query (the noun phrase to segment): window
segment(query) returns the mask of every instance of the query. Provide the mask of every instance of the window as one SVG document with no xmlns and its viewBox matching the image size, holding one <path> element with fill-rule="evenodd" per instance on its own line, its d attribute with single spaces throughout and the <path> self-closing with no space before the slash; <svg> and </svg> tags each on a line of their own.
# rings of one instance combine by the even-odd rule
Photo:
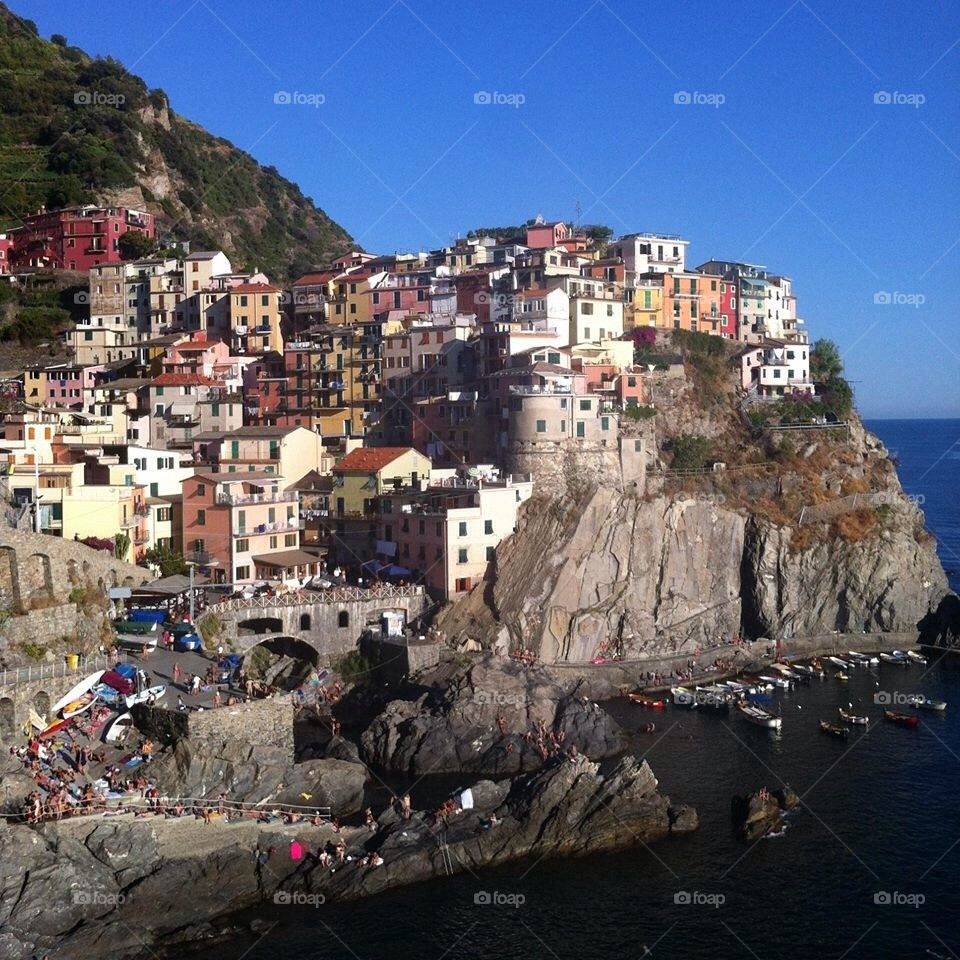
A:
<svg viewBox="0 0 960 960">
<path fill-rule="evenodd" d="M 338 614 L 338 627 L 342 629 L 343 628 L 347 628 L 349 625 L 349 612 L 345 610 L 341 610 Z"/>
<path fill-rule="evenodd" d="M 585 438 L 585 421 L 578 421 L 576 424 L 576 436 L 579 438 Z"/>
<path fill-rule="evenodd" d="M 585 340 L 589 340 L 591 336 L 591 334 L 590 327 L 584 327 L 584 338 Z"/>
<path fill-rule="evenodd" d="M 463 537 L 467 536 L 467 522 L 459 522 L 458 527 L 458 536 Z"/>
<path fill-rule="evenodd" d="M 466 564 L 468 561 L 468 551 L 465 547 L 458 550 L 458 564 Z"/>
<path fill-rule="evenodd" d="M 493 521 L 488 519 L 484 523 L 484 531 L 485 535 L 492 535 L 494 532 L 493 525 Z"/>
<path fill-rule="evenodd" d="M 235 580 L 239 581 L 250 579 L 250 569 L 248 565 L 236 567 L 235 574 Z"/>
<path fill-rule="evenodd" d="M 546 433 L 546 420 L 536 420 L 536 433 Z"/>
<path fill-rule="evenodd" d="M 579 402 L 579 409 L 582 411 L 590 411 L 591 407 L 591 401 L 588 399 L 581 399 Z"/>
<path fill-rule="evenodd" d="M 486 549 L 486 558 L 487 562 L 492 562 L 495 560 L 496 548 L 492 546 L 488 546 Z"/>
<path fill-rule="evenodd" d="M 285 546 L 290 547 L 297 547 L 297 534 L 286 534 L 284 540 Z"/>
<path fill-rule="evenodd" d="M 236 552 L 240 553 L 249 552 L 249 540 L 245 538 L 237 539 L 236 546 Z"/>
<path fill-rule="evenodd" d="M 269 539 L 269 549 L 276 549 L 278 546 L 278 536 L 271 536 Z"/>
<path fill-rule="evenodd" d="M 311 617 L 309 613 L 304 613 L 300 615 L 299 621 L 300 625 L 300 630 L 306 631 L 311 629 Z"/>
<path fill-rule="evenodd" d="M 606 432 L 609 428 L 609 418 L 604 416 L 605 417 L 601 417 L 601 429 Z"/>
<path fill-rule="evenodd" d="M 202 509 L 197 511 L 197 517 L 196 521 L 197 525 L 205 525 L 205 510 Z"/>
<path fill-rule="evenodd" d="M 593 304 L 585 302 L 586 303 L 581 304 L 581 315 L 593 315 Z"/>
</svg>

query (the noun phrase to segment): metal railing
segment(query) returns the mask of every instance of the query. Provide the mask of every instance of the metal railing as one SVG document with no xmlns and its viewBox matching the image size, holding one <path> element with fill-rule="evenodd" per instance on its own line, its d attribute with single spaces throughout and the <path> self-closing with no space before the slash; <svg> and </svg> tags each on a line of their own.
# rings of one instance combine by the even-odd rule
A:
<svg viewBox="0 0 960 960">
<path fill-rule="evenodd" d="M 209 606 L 207 610 L 217 613 L 253 609 L 264 609 L 281 606 L 298 606 L 321 603 L 336 603 L 412 597 L 422 595 L 425 589 L 420 585 L 409 584 L 405 585 L 381 584 L 373 587 L 340 586 L 314 591 L 301 591 L 273 596 L 263 596 L 247 598 L 230 598 Z"/>
<path fill-rule="evenodd" d="M 55 679 L 91 673 L 99 669 L 108 669 L 123 661 L 125 655 L 121 653 L 116 656 L 100 655 L 93 657 L 81 657 L 76 667 L 71 669 L 65 661 L 32 665 L 0 671 L 0 687 L 48 679 Z"/>
<path fill-rule="evenodd" d="M 217 505 L 229 505 L 233 506 L 240 505 L 267 504 L 282 502 L 296 502 L 299 498 L 299 494 L 295 491 L 286 491 L 279 490 L 272 492 L 253 494 L 232 494 L 222 493 L 217 495 L 216 500 Z M 244 479 L 241 471 L 234 474 L 226 473 L 224 478 L 239 481 Z"/>
</svg>

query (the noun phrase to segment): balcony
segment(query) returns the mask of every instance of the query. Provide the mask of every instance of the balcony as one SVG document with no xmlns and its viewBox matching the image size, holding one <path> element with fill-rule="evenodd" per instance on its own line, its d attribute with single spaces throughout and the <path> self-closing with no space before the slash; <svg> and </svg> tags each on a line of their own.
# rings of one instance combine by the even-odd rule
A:
<svg viewBox="0 0 960 960">
<path fill-rule="evenodd" d="M 234 494 L 222 493 L 217 495 L 215 502 L 219 505 L 240 506 L 254 504 L 270 504 L 286 502 L 297 502 L 299 498 L 297 491 L 287 491 L 277 490 L 267 492 L 243 494 Z"/>
<path fill-rule="evenodd" d="M 263 523 L 236 528 L 232 532 L 233 537 L 245 537 L 270 534 L 293 532 L 304 528 L 304 521 L 297 519 L 277 521 L 271 523 Z"/>
</svg>

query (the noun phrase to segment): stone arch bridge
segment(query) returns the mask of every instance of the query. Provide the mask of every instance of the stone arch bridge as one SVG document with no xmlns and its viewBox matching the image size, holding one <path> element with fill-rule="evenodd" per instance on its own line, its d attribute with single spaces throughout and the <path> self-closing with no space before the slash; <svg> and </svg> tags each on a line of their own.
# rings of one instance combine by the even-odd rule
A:
<svg viewBox="0 0 960 960">
<path fill-rule="evenodd" d="M 389 612 L 402 613 L 409 622 L 423 615 L 431 604 L 422 586 L 382 584 L 368 588 L 351 586 L 337 587 L 318 592 L 306 591 L 282 596 L 224 600 L 207 608 L 224 624 L 224 636 L 235 651 L 243 653 L 264 642 L 291 638 L 308 644 L 322 660 L 353 650 L 366 630 L 379 624 L 382 614 Z"/>
</svg>

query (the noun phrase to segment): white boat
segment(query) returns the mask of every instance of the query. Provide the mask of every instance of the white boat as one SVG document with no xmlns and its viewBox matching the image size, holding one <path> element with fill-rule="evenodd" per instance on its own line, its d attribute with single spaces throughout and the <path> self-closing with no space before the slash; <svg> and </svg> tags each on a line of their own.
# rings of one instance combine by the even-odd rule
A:
<svg viewBox="0 0 960 960">
<path fill-rule="evenodd" d="M 780 729 L 782 725 L 782 718 L 764 709 L 758 705 L 741 702 L 737 704 L 737 708 L 747 721 L 759 726 L 771 729 Z"/>
<path fill-rule="evenodd" d="M 65 706 L 79 699 L 99 682 L 105 671 L 101 670 L 91 674 L 80 681 L 50 707 L 50 716 L 57 714 Z"/>
<path fill-rule="evenodd" d="M 62 707 L 62 716 L 64 720 L 70 719 L 79 715 L 90 709 L 97 700 L 97 696 L 91 691 L 89 691 L 78 698 Z"/>
<path fill-rule="evenodd" d="M 941 712 L 946 710 L 947 704 L 945 701 L 934 700 L 921 695 L 913 695 L 908 698 L 907 702 L 916 709 L 920 709 Z"/>
<path fill-rule="evenodd" d="M 854 725 L 869 725 L 869 718 L 866 716 L 859 716 L 849 712 L 838 706 L 838 713 L 842 721 Z"/>
<path fill-rule="evenodd" d="M 790 686 L 790 681 L 783 677 L 770 675 L 761 675 L 760 679 L 777 687 L 783 689 L 788 689 Z"/>
<path fill-rule="evenodd" d="M 165 685 L 157 685 L 155 686 L 146 688 L 124 697 L 124 701 L 128 709 L 139 703 L 145 703 L 152 697 L 156 700 L 161 700 L 167 689 Z"/>
<path fill-rule="evenodd" d="M 697 700 L 695 694 L 691 691 L 683 687 L 672 687 L 670 691 L 671 693 L 674 705 L 691 709 L 697 707 Z"/>
<path fill-rule="evenodd" d="M 909 650 L 911 651 L 906 651 L 906 656 L 913 662 L 922 665 L 927 665 L 928 661 L 924 656 L 915 651 Z"/>
<path fill-rule="evenodd" d="M 892 653 L 880 653 L 879 657 L 882 662 L 904 666 L 909 665 L 909 660 L 904 655 L 898 655 L 897 650 Z"/>
<path fill-rule="evenodd" d="M 812 677 L 818 677 L 822 678 L 824 674 L 823 670 L 818 670 L 811 666 L 802 664 L 793 664 L 792 669 L 802 676 Z"/>
<path fill-rule="evenodd" d="M 105 743 L 116 743 L 122 739 L 133 726 L 133 720 L 130 712 L 126 712 L 119 715 L 106 727 L 103 738 Z"/>
<path fill-rule="evenodd" d="M 830 663 L 842 670 L 848 669 L 850 665 L 845 661 L 837 657 L 833 656 L 828 656 L 827 658 Z"/>
<path fill-rule="evenodd" d="M 696 687 L 695 694 L 697 706 L 702 708 L 726 711 L 734 697 L 729 689 L 716 685 L 702 687 Z"/>
</svg>

